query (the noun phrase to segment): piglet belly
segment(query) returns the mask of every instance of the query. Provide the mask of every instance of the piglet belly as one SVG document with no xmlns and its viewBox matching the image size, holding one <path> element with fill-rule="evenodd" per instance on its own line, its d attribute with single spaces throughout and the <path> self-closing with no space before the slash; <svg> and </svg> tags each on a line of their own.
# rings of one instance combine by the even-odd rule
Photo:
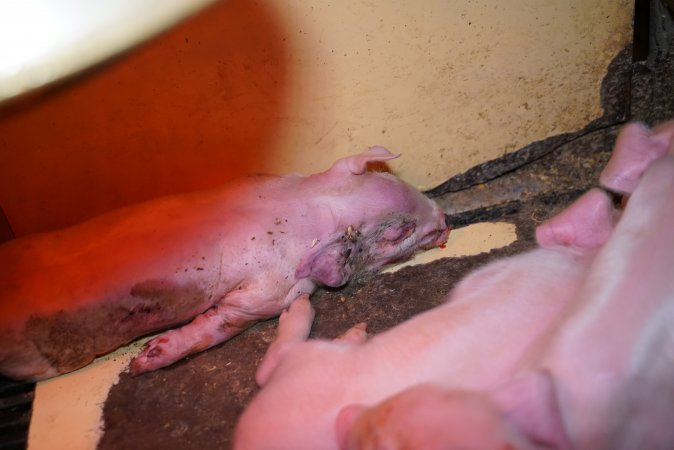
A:
<svg viewBox="0 0 674 450">
<path fill-rule="evenodd" d="M 124 294 L 109 296 L 95 302 L 81 304 L 75 307 L 46 312 L 32 312 L 23 322 L 6 320 L 0 333 L 2 345 L 0 352 L 0 370 L 11 376 L 21 378 L 34 378 L 43 369 L 29 368 L 33 365 L 39 368 L 47 364 L 58 373 L 65 373 L 86 365 L 95 357 L 108 352 L 138 337 L 172 326 L 186 322 L 209 307 L 212 302 L 212 295 L 196 284 L 179 285 L 160 280 L 149 280 L 132 285 Z M 17 365 L 17 361 L 32 362 L 26 368 L 27 373 L 16 374 L 10 368 Z"/>
<path fill-rule="evenodd" d="M 74 370 L 85 365 L 95 357 L 110 351 L 136 338 L 164 328 L 184 323 L 210 307 L 222 294 L 223 287 L 217 242 L 212 241 L 189 248 L 171 235 L 156 233 L 128 233 L 126 237 L 87 239 L 93 232 L 82 232 L 82 228 L 74 227 L 61 239 L 55 234 L 20 239 L 1 246 L 0 262 L 5 269 L 0 276 L 0 373 L 16 378 L 43 378 Z M 79 236 L 81 245 L 71 247 L 70 243 Z"/>
</svg>

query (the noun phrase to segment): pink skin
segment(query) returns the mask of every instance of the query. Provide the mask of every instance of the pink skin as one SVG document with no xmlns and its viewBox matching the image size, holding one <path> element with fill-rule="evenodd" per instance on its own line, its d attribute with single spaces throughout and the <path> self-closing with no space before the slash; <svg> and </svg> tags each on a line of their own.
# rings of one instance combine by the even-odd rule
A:
<svg viewBox="0 0 674 450">
<path fill-rule="evenodd" d="M 638 178 L 638 185 L 626 187 L 626 192 L 634 195 L 613 233 L 610 223 L 600 220 L 581 230 L 575 228 L 597 214 L 591 209 L 586 216 L 573 216 L 574 208 L 565 211 L 536 230 L 539 242 L 567 244 L 575 240 L 591 247 L 603 246 L 592 263 L 577 295 L 571 298 L 564 312 L 521 362 L 521 367 L 512 379 L 495 388 L 470 392 L 439 386 L 417 385 L 370 408 L 354 405 L 344 408 L 337 419 L 337 431 L 341 447 L 346 449 L 451 448 L 501 449 L 513 444 L 513 428 L 525 436 L 526 442 L 513 446 L 522 449 L 542 445 L 546 448 L 571 449 L 669 449 L 674 441 L 670 421 L 674 413 L 672 403 L 674 362 L 666 356 L 674 344 L 671 326 L 674 316 L 674 246 L 671 234 L 674 223 L 674 157 L 668 156 L 642 166 L 642 172 L 627 166 L 627 175 Z M 625 127 L 614 156 L 624 162 L 630 150 L 619 146 L 627 142 L 639 149 L 639 141 L 632 140 L 635 127 Z M 642 148 L 653 148 L 651 140 L 650 134 L 641 134 L 647 140 Z M 410 423 L 412 414 L 427 420 Z M 616 171 L 616 164 L 609 164 L 609 170 Z M 671 122 L 663 127 L 672 130 Z"/>
<path fill-rule="evenodd" d="M 670 359 L 655 358 L 673 345 L 665 330 L 672 321 L 672 307 L 664 301 L 673 290 L 674 251 L 671 237 L 674 190 L 674 173 L 669 174 L 671 163 L 663 159 L 654 164 L 634 195 L 616 230 L 612 231 L 617 216 L 606 193 L 591 190 L 561 214 L 537 228 L 538 250 L 491 263 L 460 282 L 446 303 L 366 341 L 363 324 L 347 333 L 353 338 L 336 342 L 305 341 L 313 318 L 308 301 L 297 301 L 282 318 L 277 341 L 271 346 L 256 375 L 262 389 L 240 418 L 236 433 L 235 449 L 435 448 L 449 448 L 453 444 L 482 449 L 524 448 L 595 449 L 610 448 L 667 448 L 658 443 L 674 441 L 662 421 L 673 416 L 671 397 L 657 394 L 672 391 Z M 614 409 L 643 408 L 652 401 L 658 408 L 635 421 L 635 427 L 654 431 L 655 440 L 641 440 L 647 445 L 630 447 L 613 440 L 617 430 L 630 429 L 627 419 Z M 626 369 L 628 362 L 643 378 L 656 380 L 642 396 L 639 382 L 629 380 Z M 643 134 L 644 142 L 619 140 L 615 158 L 625 158 L 625 142 L 638 149 L 650 142 L 651 136 Z M 651 298 L 644 309 L 633 307 L 634 299 Z M 642 176 L 627 165 L 623 179 Z M 429 421 L 413 421 L 417 414 L 428 414 Z M 451 423 L 436 420 L 438 408 Z M 652 375 L 647 369 L 654 361 L 657 369 Z M 468 422 L 461 422 L 465 411 L 470 411 Z M 461 430 L 458 434 L 444 432 L 449 428 Z M 437 436 L 438 442 L 428 442 L 427 436 Z M 409 407 L 416 414 L 402 414 Z M 648 283 L 633 283 L 644 277 Z M 623 133 L 633 133 L 630 126 Z"/>
<path fill-rule="evenodd" d="M 346 434 L 343 427 L 340 432 L 336 424 L 341 410 L 352 405 L 373 405 L 410 386 L 425 383 L 459 389 L 477 389 L 495 387 L 509 379 L 530 347 L 561 312 L 578 287 L 596 250 L 573 246 L 554 245 L 490 264 L 469 276 L 456 287 L 447 303 L 420 315 L 366 341 L 363 323 L 358 325 L 336 341 L 306 340 L 313 316 L 308 298 L 299 298 L 281 317 L 276 341 L 271 345 L 257 372 L 257 381 L 263 388 L 244 412 L 236 428 L 235 449 L 338 449 L 338 433 Z M 590 209 L 612 215 L 609 197 L 597 189 L 581 198 L 571 209 L 581 214 Z M 603 223 L 610 223 L 609 217 L 601 217 Z M 515 443 L 519 432 L 515 429 Z"/>
<path fill-rule="evenodd" d="M 620 133 L 612 157 L 600 176 L 600 184 L 614 191 L 628 193 L 633 191 L 638 183 L 641 176 L 653 161 L 663 156 L 674 152 L 674 120 L 662 124 L 650 130 L 643 124 L 635 123 L 627 124 Z"/>
<path fill-rule="evenodd" d="M 535 443 L 520 430 L 517 417 L 504 414 L 497 404 L 476 391 L 450 389 L 434 384 L 417 384 L 371 408 L 355 405 L 344 408 L 338 417 L 336 426 L 341 448 L 353 450 L 384 450 L 407 449 L 441 450 L 452 448 L 483 450 L 491 449 L 506 450 L 531 450 L 549 448 L 552 443 Z"/>
<path fill-rule="evenodd" d="M 449 232 L 443 211 L 431 200 L 390 174 L 366 171 L 367 164 L 398 157 L 379 146 L 364 153 L 339 160 L 326 172 L 309 176 L 249 177 L 217 190 L 165 198 L 110 213 L 65 230 L 17 239 L 0 246 L 0 373 L 18 379 L 42 379 L 74 370 L 89 363 L 94 357 L 110 351 L 142 335 L 182 324 L 150 341 L 131 365 L 132 373 L 137 374 L 171 364 L 189 354 L 197 352 L 227 340 L 259 320 L 276 316 L 300 296 L 312 293 L 317 285 L 342 286 L 356 273 L 376 270 L 388 263 L 405 259 L 416 251 L 445 243 Z"/>
<path fill-rule="evenodd" d="M 640 180 L 611 239 L 597 256 L 579 294 L 565 312 L 560 324 L 544 342 L 526 367 L 542 368 L 550 372 L 556 384 L 564 424 L 577 449 L 671 449 L 674 438 L 671 420 L 674 415 L 674 377 L 674 361 L 671 357 L 674 339 L 671 329 L 674 322 L 674 205 L 674 156 L 667 155 L 654 162 Z"/>
</svg>

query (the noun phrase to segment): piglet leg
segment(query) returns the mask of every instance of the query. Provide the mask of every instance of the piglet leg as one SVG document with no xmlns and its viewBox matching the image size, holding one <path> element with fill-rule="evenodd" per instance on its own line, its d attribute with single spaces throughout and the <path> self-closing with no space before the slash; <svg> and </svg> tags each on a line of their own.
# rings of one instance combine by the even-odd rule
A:
<svg viewBox="0 0 674 450">
<path fill-rule="evenodd" d="M 190 354 L 202 351 L 227 340 L 243 331 L 255 322 L 254 321 L 236 316 L 227 306 L 215 305 L 183 327 L 165 332 L 148 342 L 142 352 L 131 362 L 130 371 L 132 375 L 136 375 L 159 368 L 167 366 Z"/>
<path fill-rule="evenodd" d="M 308 294 L 303 294 L 296 299 L 289 307 L 289 308 L 281 313 L 277 330 L 277 337 L 269 347 L 256 373 L 256 380 L 259 386 L 263 386 L 266 382 L 288 349 L 292 346 L 300 342 L 304 342 L 309 336 L 315 313 L 311 305 Z"/>
</svg>

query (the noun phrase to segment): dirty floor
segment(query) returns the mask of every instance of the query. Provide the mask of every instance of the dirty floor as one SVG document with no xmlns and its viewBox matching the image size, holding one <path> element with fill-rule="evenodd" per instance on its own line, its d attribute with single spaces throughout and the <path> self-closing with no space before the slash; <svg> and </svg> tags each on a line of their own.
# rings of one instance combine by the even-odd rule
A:
<svg viewBox="0 0 674 450">
<path fill-rule="evenodd" d="M 516 225 L 518 239 L 508 246 L 473 256 L 440 259 L 428 264 L 404 268 L 394 273 L 385 273 L 354 281 L 342 290 L 320 290 L 312 297 L 317 313 L 312 337 L 333 338 L 357 322 L 366 321 L 370 333 L 378 333 L 441 302 L 456 282 L 469 271 L 493 259 L 521 252 L 533 246 L 533 231 L 536 225 L 563 207 L 596 182 L 597 176 L 609 156 L 617 132 L 626 121 L 637 120 L 652 124 L 674 117 L 674 40 L 671 22 L 662 6 L 654 1 L 655 12 L 650 23 L 650 39 L 635 38 L 635 47 L 626 48 L 612 63 L 602 85 L 603 116 L 581 130 L 535 142 L 503 158 L 481 165 L 453 178 L 429 192 L 449 213 L 456 229 L 472 223 L 490 221 L 509 222 Z M 256 392 L 254 372 L 275 332 L 276 319 L 259 324 L 231 341 L 165 369 L 134 378 L 124 373 L 110 392 L 104 408 L 105 431 L 99 445 L 100 450 L 141 449 L 196 449 L 229 448 L 237 417 Z M 11 425 L 0 428 L 0 434 L 13 436 L 1 449 L 24 448 L 22 433 L 30 417 L 31 385 L 1 380 L 0 395 L 10 393 L 9 399 L 0 399 L 0 418 L 10 419 Z"/>
</svg>

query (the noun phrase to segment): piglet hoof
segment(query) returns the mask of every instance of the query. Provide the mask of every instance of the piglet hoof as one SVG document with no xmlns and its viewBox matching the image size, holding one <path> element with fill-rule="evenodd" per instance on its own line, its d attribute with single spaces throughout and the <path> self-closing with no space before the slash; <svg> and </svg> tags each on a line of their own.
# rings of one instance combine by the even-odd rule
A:
<svg viewBox="0 0 674 450">
<path fill-rule="evenodd" d="M 170 361 L 167 361 L 167 353 L 165 347 L 165 345 L 169 343 L 169 339 L 163 336 L 159 336 L 146 343 L 141 353 L 133 359 L 130 365 L 130 373 L 133 377 L 141 374 L 164 366 L 170 364 Z"/>
<path fill-rule="evenodd" d="M 129 373 L 134 377 L 142 374 L 150 370 L 145 368 L 147 363 L 146 361 L 146 357 L 140 356 L 133 359 L 130 364 L 129 369 Z"/>
<path fill-rule="evenodd" d="M 315 313 L 307 294 L 303 294 L 293 301 L 289 308 L 280 315 L 277 341 L 301 341 L 306 340 L 310 332 Z"/>
<path fill-rule="evenodd" d="M 360 322 L 352 327 L 341 335 L 334 339 L 335 342 L 339 342 L 354 345 L 363 344 L 367 339 L 367 334 L 366 330 L 367 326 L 365 322 Z"/>
<path fill-rule="evenodd" d="M 298 317 L 298 320 L 302 320 L 304 321 L 313 319 L 314 313 L 313 308 L 311 304 L 310 299 L 308 294 L 302 294 L 294 300 L 288 308 L 288 309 L 283 312 L 282 316 L 281 321 L 286 321 L 293 320 L 288 317 Z"/>
</svg>

